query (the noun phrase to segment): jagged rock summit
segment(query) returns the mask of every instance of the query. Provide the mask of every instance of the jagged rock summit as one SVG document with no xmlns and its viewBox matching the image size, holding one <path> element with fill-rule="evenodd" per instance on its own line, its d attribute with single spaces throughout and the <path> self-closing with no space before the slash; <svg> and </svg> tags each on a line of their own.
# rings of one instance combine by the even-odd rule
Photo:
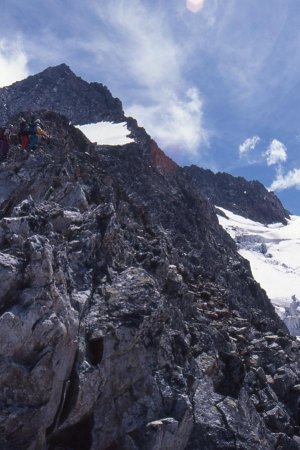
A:
<svg viewBox="0 0 300 450">
<path fill-rule="evenodd" d="M 170 160 L 131 118 L 127 121 L 136 142 L 121 146 L 98 146 L 92 143 L 62 115 L 49 111 L 38 113 L 52 139 L 27 156 L 14 146 L 10 160 L 0 166 L 0 352 L 0 397 L 1 409 L 0 448 L 7 450 L 193 450 L 238 449 L 253 450 L 298 449 L 300 439 L 299 416 L 300 381 L 299 372 L 300 350 L 298 341 L 290 336 L 267 297 L 253 278 L 248 263 L 237 253 L 235 244 L 219 225 L 213 207 L 191 182 L 185 171 Z M 14 124 L 19 123 L 19 112 L 8 119 Z"/>
<path fill-rule="evenodd" d="M 288 211 L 284 208 L 277 196 L 273 192 L 269 192 L 259 181 L 248 181 L 241 177 L 235 177 L 229 174 L 219 172 L 215 174 L 211 170 L 205 169 L 193 165 L 184 169 L 188 177 L 192 180 L 195 187 L 203 194 L 207 196 L 211 203 L 229 210 L 246 218 L 263 223 L 269 224 L 279 222 L 286 224 L 288 218 L 290 218 Z"/>
<path fill-rule="evenodd" d="M 62 64 L 57 66 L 48 68 L 36 75 L 30 76 L 26 79 L 0 89 L 0 124 L 7 122 L 10 117 L 22 111 L 28 111 L 51 110 L 63 114 L 76 124 L 82 124 L 96 122 L 103 120 L 120 122 L 125 119 L 121 103 L 119 99 L 113 97 L 109 91 L 104 85 L 95 82 L 89 83 L 76 76 L 66 64 Z"/>
</svg>

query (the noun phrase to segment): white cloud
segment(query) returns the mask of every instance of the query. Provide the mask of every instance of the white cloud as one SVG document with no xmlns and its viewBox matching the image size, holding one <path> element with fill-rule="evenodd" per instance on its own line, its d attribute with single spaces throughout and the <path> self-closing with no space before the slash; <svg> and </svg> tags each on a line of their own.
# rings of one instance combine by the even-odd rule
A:
<svg viewBox="0 0 300 450">
<path fill-rule="evenodd" d="M 169 29 L 168 20 L 164 13 L 153 6 L 149 7 L 140 0 L 134 0 L 130 2 L 122 0 L 111 0 L 100 6 L 95 4 L 95 9 L 102 23 L 106 25 L 105 30 L 99 28 L 93 38 L 92 42 L 88 42 L 86 47 L 93 51 L 98 62 L 104 63 L 110 69 L 118 69 L 117 75 L 121 77 L 130 76 L 130 81 L 134 80 L 136 87 L 141 87 L 159 92 L 161 86 L 178 84 L 181 80 L 180 67 L 184 60 L 185 56 Z"/>
<path fill-rule="evenodd" d="M 111 0 L 100 6 L 95 3 L 95 10 L 105 27 L 104 32 L 102 26 L 90 42 L 84 44 L 86 49 L 93 52 L 97 63 L 104 66 L 112 75 L 112 83 L 116 84 L 119 90 L 123 84 L 122 95 L 126 115 L 133 115 L 148 131 L 161 147 L 167 148 L 171 154 L 174 146 L 179 147 L 190 155 L 196 154 L 196 148 L 202 144 L 207 145 L 208 134 L 204 127 L 203 120 L 203 105 L 199 91 L 187 82 L 185 74 L 191 49 L 187 42 L 181 39 L 172 32 L 168 18 L 168 8 L 160 9 L 141 0 L 126 1 L 122 0 Z"/>
<path fill-rule="evenodd" d="M 196 155 L 199 143 L 208 141 L 208 135 L 203 126 L 202 120 L 202 103 L 197 89 L 192 88 L 187 91 L 185 98 L 181 100 L 173 91 L 165 91 L 161 97 L 164 101 L 151 106 L 134 105 L 126 111 L 134 117 L 140 118 L 139 122 L 158 142 L 162 146 L 169 149 L 171 154 L 188 149 L 190 155 Z"/>
<path fill-rule="evenodd" d="M 287 159 L 287 149 L 285 145 L 281 142 L 275 139 L 273 139 L 269 146 L 264 154 L 264 156 L 267 162 L 268 166 L 281 163 L 286 161 Z"/>
<path fill-rule="evenodd" d="M 300 169 L 293 169 L 289 171 L 284 175 L 282 172 L 279 171 L 276 178 L 272 183 L 269 189 L 274 191 L 275 190 L 283 190 L 294 187 L 298 189 L 300 189 Z"/>
<path fill-rule="evenodd" d="M 254 150 L 254 149 L 260 140 L 260 137 L 256 136 L 252 136 L 254 137 L 248 138 L 239 146 L 239 150 L 240 156 L 247 154 L 248 154 L 249 151 Z"/>
<path fill-rule="evenodd" d="M 0 87 L 7 86 L 28 76 L 27 63 L 27 58 L 19 39 L 17 39 L 13 42 L 3 39 L 0 42 L 0 65 L 1 69 L 0 74 Z"/>
</svg>

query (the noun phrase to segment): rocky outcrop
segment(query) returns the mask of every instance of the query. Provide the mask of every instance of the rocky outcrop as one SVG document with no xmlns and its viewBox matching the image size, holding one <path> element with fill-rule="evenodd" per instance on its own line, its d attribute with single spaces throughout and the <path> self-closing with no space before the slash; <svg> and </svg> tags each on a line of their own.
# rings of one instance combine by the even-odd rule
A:
<svg viewBox="0 0 300 450">
<path fill-rule="evenodd" d="M 119 99 L 113 97 L 106 86 L 95 82 L 89 83 L 76 76 L 66 64 L 62 64 L 58 66 L 50 67 L 38 74 L 31 76 L 26 79 L 0 89 L 0 125 L 8 121 L 13 115 L 22 111 L 28 111 L 35 112 L 43 109 L 55 111 L 63 114 L 69 118 L 74 124 L 83 124 L 97 122 L 102 120 L 119 122 L 125 119 L 121 103 Z"/>
<path fill-rule="evenodd" d="M 192 181 L 194 186 L 209 199 L 211 203 L 217 206 L 222 207 L 252 220 L 267 224 L 281 222 L 286 225 L 289 214 L 284 208 L 277 196 L 272 192 L 267 191 L 265 187 L 258 181 L 248 181 L 241 177 L 234 177 L 230 174 L 217 172 L 216 174 L 209 170 L 193 166 L 183 168 L 187 176 Z"/>
<path fill-rule="evenodd" d="M 0 232 L 1 332 L 0 384 L 1 418 L 0 445 L 5 449 L 89 450 L 134 450 L 259 449 L 299 449 L 299 342 L 290 336 L 265 294 L 252 277 L 248 263 L 237 254 L 235 244 L 219 225 L 212 206 L 192 185 L 183 170 L 172 165 L 158 151 L 160 165 L 153 157 L 153 143 L 144 132 L 135 128 L 136 143 L 116 147 L 94 146 L 63 117 L 52 112 L 43 112 L 41 117 L 52 138 L 32 154 L 22 154 L 17 147 L 11 149 L 10 160 L 0 167 Z"/>
<path fill-rule="evenodd" d="M 154 141 L 151 144 L 151 159 L 152 165 L 158 169 L 162 169 L 164 173 L 175 173 L 179 170 L 179 166 L 167 156 L 164 153 L 157 145 Z"/>
<path fill-rule="evenodd" d="M 287 326 L 291 334 L 295 336 L 299 336 L 300 334 L 300 303 L 298 299 L 297 299 L 295 295 L 292 296 L 292 301 L 288 307 L 285 307 L 285 310 L 283 314 L 282 313 L 282 318 L 284 322 Z"/>
</svg>

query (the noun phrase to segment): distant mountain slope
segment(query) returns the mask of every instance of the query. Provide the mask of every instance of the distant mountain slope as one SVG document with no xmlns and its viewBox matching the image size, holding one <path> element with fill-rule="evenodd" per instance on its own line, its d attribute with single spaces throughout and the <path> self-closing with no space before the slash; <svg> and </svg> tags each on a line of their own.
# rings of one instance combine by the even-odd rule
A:
<svg viewBox="0 0 300 450">
<path fill-rule="evenodd" d="M 103 120 L 120 121 L 124 120 L 124 115 L 121 102 L 119 99 L 113 97 L 108 89 L 104 85 L 95 82 L 89 83 L 76 76 L 66 64 L 62 64 L 58 66 L 48 68 L 42 72 L 15 83 L 10 86 L 6 87 L 0 89 L 0 124 L 4 123 L 13 115 L 22 111 L 51 110 L 63 114 L 75 124 L 84 124 Z"/>
<path fill-rule="evenodd" d="M 258 181 L 248 181 L 241 177 L 235 177 L 226 173 L 213 173 L 211 170 L 207 170 L 194 165 L 184 168 L 186 174 L 192 181 L 196 188 L 206 196 L 212 204 L 222 207 L 242 216 L 259 222 L 268 224 L 279 222 L 286 224 L 286 219 L 289 218 L 289 214 L 284 208 L 277 196 L 272 192 L 268 192 L 266 188 Z"/>
<path fill-rule="evenodd" d="M 300 335 L 300 310 L 290 311 L 289 308 L 292 301 L 293 297 L 300 298 L 300 271 L 299 258 L 300 236 L 300 216 L 292 216 L 287 225 L 276 224 L 267 226 L 244 218 L 229 211 L 222 209 L 226 216 L 219 216 L 219 222 L 223 227 L 231 236 L 237 244 L 240 255 L 250 262 L 252 272 L 256 280 L 267 293 L 278 313 L 282 317 L 289 328 L 290 332 L 295 335 Z"/>
</svg>

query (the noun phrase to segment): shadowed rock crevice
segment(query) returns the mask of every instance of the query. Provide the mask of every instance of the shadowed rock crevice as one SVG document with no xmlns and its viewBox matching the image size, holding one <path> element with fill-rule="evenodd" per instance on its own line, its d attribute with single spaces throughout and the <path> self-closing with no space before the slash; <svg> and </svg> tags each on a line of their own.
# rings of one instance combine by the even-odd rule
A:
<svg viewBox="0 0 300 450">
<path fill-rule="evenodd" d="M 51 436 L 48 440 L 48 450 L 65 450 L 69 449 L 76 450 L 90 450 L 92 447 L 92 437 L 93 419 L 93 415 L 82 419 L 81 421 L 73 426 L 66 429 Z"/>
<path fill-rule="evenodd" d="M 222 395 L 231 397 L 238 398 L 241 388 L 242 388 L 245 375 L 245 367 L 240 358 L 235 355 L 228 354 L 220 351 L 219 356 L 219 360 L 220 372 L 219 379 L 215 381 L 214 387 L 216 392 Z"/>
<path fill-rule="evenodd" d="M 103 357 L 103 348 L 104 344 L 103 341 L 103 337 L 95 337 L 88 340 L 88 358 L 92 365 L 97 366 L 95 365 L 100 364 Z"/>
</svg>

